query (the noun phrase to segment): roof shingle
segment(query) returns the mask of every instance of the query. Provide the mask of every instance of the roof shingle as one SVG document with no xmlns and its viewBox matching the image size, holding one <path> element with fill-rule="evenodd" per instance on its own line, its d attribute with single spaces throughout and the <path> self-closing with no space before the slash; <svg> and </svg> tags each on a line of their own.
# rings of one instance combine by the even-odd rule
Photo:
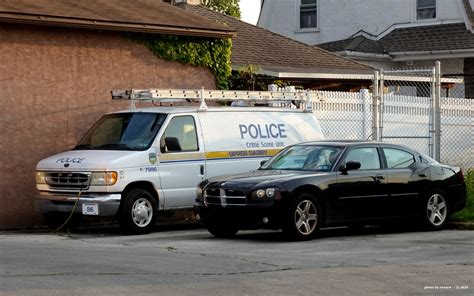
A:
<svg viewBox="0 0 474 296">
<path fill-rule="evenodd" d="M 275 71 L 282 70 L 289 70 L 297 72 L 329 73 L 372 73 L 373 69 L 365 65 L 337 55 L 316 47 L 308 45 L 244 22 L 232 17 L 218 13 L 201 6 L 190 5 L 186 5 L 184 9 L 205 17 L 225 24 L 231 29 L 237 31 L 237 33 L 232 40 L 233 44 L 232 55 L 232 63 L 234 67 L 249 65 L 257 65 L 263 68 Z"/>
<path fill-rule="evenodd" d="M 231 37 L 233 33 L 228 27 L 211 20 L 199 16 L 158 0 L 38 0 L 1 0 L 0 5 L 0 22 L 14 22 L 74 27 L 94 28 L 111 30 L 149 32 L 174 34 L 211 37 Z"/>
<path fill-rule="evenodd" d="M 331 51 L 344 51 L 344 50 L 368 53 L 393 53 L 397 52 L 438 51 L 451 50 L 470 49 L 474 48 L 474 34 L 467 30 L 464 23 L 447 24 L 423 26 L 396 29 L 379 40 L 370 40 L 362 36 L 358 36 L 346 39 L 316 45 Z M 359 40 L 360 42 L 354 42 Z"/>
</svg>

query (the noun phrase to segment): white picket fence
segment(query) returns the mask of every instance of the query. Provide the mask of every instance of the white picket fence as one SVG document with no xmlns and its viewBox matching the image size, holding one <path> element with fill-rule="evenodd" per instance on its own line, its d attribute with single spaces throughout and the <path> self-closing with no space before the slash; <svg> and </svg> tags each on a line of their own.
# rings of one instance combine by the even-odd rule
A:
<svg viewBox="0 0 474 296">
<path fill-rule="evenodd" d="M 327 139 L 371 139 L 372 125 L 372 96 L 367 89 L 357 93 L 343 92 L 320 92 L 320 100 L 314 103 L 313 108 L 319 120 Z M 384 141 L 405 145 L 428 155 L 430 150 L 429 144 L 430 128 L 429 121 L 431 100 L 427 97 L 408 96 L 385 94 L 384 99 L 383 126 L 383 137 L 391 137 Z M 441 161 L 445 163 L 459 166 L 465 169 L 474 169 L 474 100 L 461 98 L 441 98 Z"/>
</svg>

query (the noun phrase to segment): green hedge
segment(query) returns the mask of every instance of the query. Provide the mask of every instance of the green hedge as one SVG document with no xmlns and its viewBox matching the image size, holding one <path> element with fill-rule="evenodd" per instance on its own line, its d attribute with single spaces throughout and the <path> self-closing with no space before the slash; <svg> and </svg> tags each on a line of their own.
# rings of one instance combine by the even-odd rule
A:
<svg viewBox="0 0 474 296">
<path fill-rule="evenodd" d="M 232 42 L 230 38 L 219 39 L 184 36 L 161 35 L 155 34 L 146 34 L 132 33 L 128 35 L 134 41 L 145 45 L 157 56 L 166 60 L 175 61 L 190 65 L 207 67 L 212 70 L 216 78 L 216 85 L 218 89 L 228 89 L 229 85 L 229 77 L 231 73 L 231 58 Z"/>
<path fill-rule="evenodd" d="M 465 176 L 465 180 L 467 188 L 467 202 L 465 208 L 461 211 L 455 214 L 451 217 L 452 220 L 457 221 L 469 221 L 474 222 L 474 170 L 467 172 Z"/>
</svg>

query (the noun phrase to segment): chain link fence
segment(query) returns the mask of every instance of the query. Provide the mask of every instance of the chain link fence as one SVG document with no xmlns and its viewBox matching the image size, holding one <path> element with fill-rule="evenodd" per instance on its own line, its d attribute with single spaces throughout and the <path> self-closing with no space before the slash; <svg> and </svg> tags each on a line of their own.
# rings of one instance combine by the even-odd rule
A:
<svg viewBox="0 0 474 296">
<path fill-rule="evenodd" d="M 427 69 L 408 69 L 386 70 L 374 75 L 374 85 L 372 90 L 363 89 L 359 92 L 318 92 L 320 99 L 314 103 L 313 108 L 320 122 L 323 131 L 327 139 L 379 140 L 404 145 L 436 158 L 445 163 L 459 166 L 466 170 L 474 169 L 474 99 L 466 99 L 464 95 L 464 80 L 460 77 L 452 77 L 442 78 L 436 72 L 435 68 Z"/>
</svg>

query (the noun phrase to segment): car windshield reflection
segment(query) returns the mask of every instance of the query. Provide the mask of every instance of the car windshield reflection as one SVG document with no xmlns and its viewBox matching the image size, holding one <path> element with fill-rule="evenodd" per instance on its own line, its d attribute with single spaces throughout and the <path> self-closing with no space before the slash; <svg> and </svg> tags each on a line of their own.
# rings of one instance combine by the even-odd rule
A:
<svg viewBox="0 0 474 296">
<path fill-rule="evenodd" d="M 344 148 L 334 146 L 314 145 L 297 145 L 285 149 L 270 160 L 261 167 L 262 170 L 286 170 L 309 171 L 321 171 L 326 172 L 331 171 Z"/>
</svg>

